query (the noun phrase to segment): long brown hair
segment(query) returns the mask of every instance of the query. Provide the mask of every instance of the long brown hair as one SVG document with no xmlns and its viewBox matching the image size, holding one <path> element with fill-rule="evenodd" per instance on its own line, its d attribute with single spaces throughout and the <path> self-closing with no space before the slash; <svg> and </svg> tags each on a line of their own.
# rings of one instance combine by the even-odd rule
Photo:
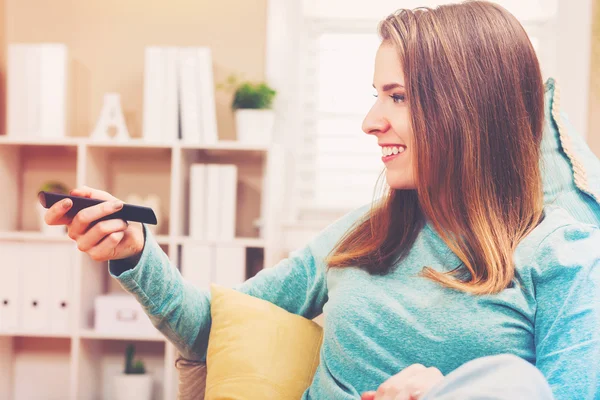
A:
<svg viewBox="0 0 600 400">
<path fill-rule="evenodd" d="M 367 216 L 342 238 L 328 259 L 329 268 L 356 266 L 367 269 L 370 273 L 385 274 L 407 254 L 427 220 L 463 264 L 446 274 L 425 266 L 422 275 L 447 287 L 475 294 L 497 293 L 509 286 L 514 277 L 513 253 L 517 245 L 543 219 L 543 194 L 539 160 L 544 118 L 543 82 L 537 57 L 525 31 L 517 19 L 502 7 L 486 1 L 471 1 L 434 8 L 401 9 L 378 24 L 382 41 L 394 44 L 399 54 L 405 77 L 405 85 L 413 132 L 416 190 L 390 190 L 383 199 L 374 204 Z"/>
</svg>

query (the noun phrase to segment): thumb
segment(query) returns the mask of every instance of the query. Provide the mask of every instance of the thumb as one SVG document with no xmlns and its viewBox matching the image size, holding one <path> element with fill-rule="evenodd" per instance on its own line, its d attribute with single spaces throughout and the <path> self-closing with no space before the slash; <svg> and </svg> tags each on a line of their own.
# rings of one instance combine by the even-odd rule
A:
<svg viewBox="0 0 600 400">
<path fill-rule="evenodd" d="M 361 396 L 361 400 L 374 400 L 375 398 L 376 392 L 374 391 L 367 391 L 369 392 L 364 392 Z"/>
</svg>

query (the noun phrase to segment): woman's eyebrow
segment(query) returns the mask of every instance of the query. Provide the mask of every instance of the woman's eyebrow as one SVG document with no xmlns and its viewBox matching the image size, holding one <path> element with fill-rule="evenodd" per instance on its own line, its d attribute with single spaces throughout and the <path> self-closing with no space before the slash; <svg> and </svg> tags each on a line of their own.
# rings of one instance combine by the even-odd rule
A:
<svg viewBox="0 0 600 400">
<path fill-rule="evenodd" d="M 398 83 L 389 83 L 384 85 L 383 84 L 382 91 L 384 91 L 384 92 L 397 88 L 404 88 L 404 86 Z M 373 83 L 373 87 L 376 88 L 374 84 Z"/>
</svg>

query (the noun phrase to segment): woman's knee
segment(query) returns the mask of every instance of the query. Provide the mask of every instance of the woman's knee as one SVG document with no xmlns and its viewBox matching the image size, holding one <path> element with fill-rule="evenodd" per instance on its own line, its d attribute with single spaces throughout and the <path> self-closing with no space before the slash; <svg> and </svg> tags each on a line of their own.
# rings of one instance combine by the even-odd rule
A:
<svg viewBox="0 0 600 400">
<path fill-rule="evenodd" d="M 478 398 L 487 398 L 510 399 L 517 398 L 540 399 L 552 399 L 551 390 L 544 376 L 534 365 L 519 357 L 509 354 L 499 354 L 501 355 L 488 356 L 471 360 L 447 375 L 441 383 L 432 389 L 424 399 L 429 400 L 443 400 L 453 398 L 469 399 Z"/>
<path fill-rule="evenodd" d="M 524 380 L 547 384 L 543 374 L 533 365 L 529 362 L 513 354 L 498 354 L 500 355 L 487 356 L 470 361 L 461 367 L 480 371 L 484 370 L 495 375 L 510 375 L 511 379 L 515 379 Z"/>
</svg>

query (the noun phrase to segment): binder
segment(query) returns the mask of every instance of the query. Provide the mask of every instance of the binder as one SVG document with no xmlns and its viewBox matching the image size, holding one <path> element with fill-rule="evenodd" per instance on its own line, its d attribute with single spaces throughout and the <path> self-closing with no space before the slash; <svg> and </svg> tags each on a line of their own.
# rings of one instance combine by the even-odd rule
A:
<svg viewBox="0 0 600 400">
<path fill-rule="evenodd" d="M 221 205 L 220 180 L 220 165 L 216 164 L 206 164 L 207 178 L 206 209 L 206 228 L 205 232 L 207 240 L 213 241 L 220 239 L 220 212 L 222 204 Z"/>
<path fill-rule="evenodd" d="M 20 278 L 21 268 L 20 262 L 23 250 L 21 243 L 13 242 L 0 242 L 0 254 L 2 254 L 2 259 L 0 263 L 2 267 L 2 279 L 0 279 L 0 332 L 13 332 L 18 330 L 20 323 L 19 318 L 21 306 Z"/>
<path fill-rule="evenodd" d="M 7 128 L 9 136 L 49 138 L 60 138 L 66 136 L 66 102 L 67 68 L 67 47 L 63 44 L 10 44 L 8 50 L 7 91 Z"/>
<path fill-rule="evenodd" d="M 179 49 L 179 58 L 178 62 L 181 123 L 182 140 L 188 143 L 201 144 L 214 144 L 218 142 L 218 137 L 215 98 L 215 92 L 211 49 L 207 47 L 187 47 Z"/>
<path fill-rule="evenodd" d="M 215 256 L 215 273 L 214 282 L 225 287 L 233 287 L 242 283 L 246 280 L 246 250 L 244 246 L 224 245 L 215 246 L 216 251 Z"/>
<path fill-rule="evenodd" d="M 161 137 L 162 122 L 160 109 L 161 105 L 161 100 L 165 95 L 164 83 L 161 78 L 165 73 L 166 69 L 162 62 L 162 49 L 158 47 L 146 47 L 145 51 L 144 74 L 144 94 L 143 117 L 143 137 L 145 141 L 152 142 L 160 141 Z"/>
<path fill-rule="evenodd" d="M 23 250 L 21 256 L 22 261 L 21 270 L 21 288 L 22 292 L 21 315 L 21 329 L 25 332 L 31 332 L 48 331 L 49 327 L 49 319 L 50 303 L 49 299 L 50 289 L 50 266 L 52 261 L 46 254 L 50 251 L 49 247 L 53 244 L 43 243 L 23 243 Z"/>
<path fill-rule="evenodd" d="M 219 218 L 219 239 L 226 241 L 235 239 L 236 219 L 237 197 L 237 179 L 238 173 L 236 165 L 221 165 L 219 168 L 219 183 L 220 187 L 219 192 L 220 199 Z"/>
<path fill-rule="evenodd" d="M 183 245 L 182 252 L 182 258 L 181 271 L 184 278 L 193 285 L 201 289 L 206 290 L 210 290 L 210 284 L 214 278 L 214 250 L 213 246 L 195 244 L 191 243 L 187 243 Z"/>
<path fill-rule="evenodd" d="M 150 46 L 145 48 L 144 83 L 143 137 L 147 142 L 172 142 L 178 139 L 179 132 L 178 75 L 178 52 L 176 47 L 164 47 Z"/>
<path fill-rule="evenodd" d="M 169 47 L 164 50 L 164 56 L 166 65 L 165 78 L 165 85 L 166 93 L 165 93 L 163 109 L 164 116 L 162 132 L 164 140 L 170 143 L 179 140 L 179 107 L 178 84 L 178 48 L 174 47 Z"/>
<path fill-rule="evenodd" d="M 190 172 L 189 185 L 190 183 L 189 197 L 190 205 L 189 203 L 190 215 L 189 222 L 190 232 L 190 236 L 196 239 L 205 239 L 205 232 L 207 196 L 207 192 L 206 188 L 207 184 L 207 167 L 203 164 L 193 164 L 190 168 Z"/>
<path fill-rule="evenodd" d="M 48 249 L 47 255 L 50 262 L 47 267 L 50 269 L 50 285 L 49 302 L 50 314 L 49 329 L 51 333 L 62 334 L 67 334 L 72 330 L 73 312 L 73 281 L 75 264 L 76 248 L 70 244 L 57 244 Z"/>
<path fill-rule="evenodd" d="M 216 117 L 214 77 L 213 79 L 212 55 L 211 49 L 207 47 L 200 47 L 196 49 L 198 60 L 199 94 L 201 115 L 200 119 L 203 142 L 207 144 L 214 144 L 218 142 L 218 134 Z"/>
<path fill-rule="evenodd" d="M 194 48 L 180 48 L 178 64 L 179 73 L 178 77 L 179 81 L 180 109 L 181 133 L 181 138 L 183 142 L 193 144 L 200 144 L 202 140 L 200 120 L 201 115 L 200 102 L 198 67 L 197 55 Z"/>
</svg>

